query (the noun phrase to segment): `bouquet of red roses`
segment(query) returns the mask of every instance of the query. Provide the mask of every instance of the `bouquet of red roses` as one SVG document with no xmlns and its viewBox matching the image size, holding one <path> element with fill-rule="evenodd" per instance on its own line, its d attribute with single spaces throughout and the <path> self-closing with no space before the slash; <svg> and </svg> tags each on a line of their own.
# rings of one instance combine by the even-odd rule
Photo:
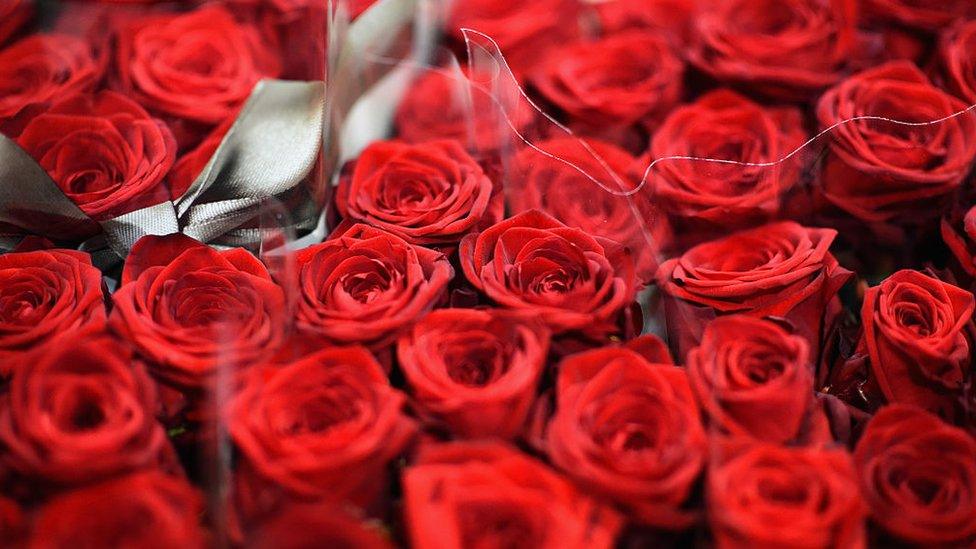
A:
<svg viewBox="0 0 976 549">
<path fill-rule="evenodd" d="M 0 547 L 723 547 L 968 547 L 976 544 L 976 188 L 976 5 L 970 1 L 846 0 L 397 0 L 208 0 L 116 2 L 0 0 L 0 410 Z"/>
</svg>

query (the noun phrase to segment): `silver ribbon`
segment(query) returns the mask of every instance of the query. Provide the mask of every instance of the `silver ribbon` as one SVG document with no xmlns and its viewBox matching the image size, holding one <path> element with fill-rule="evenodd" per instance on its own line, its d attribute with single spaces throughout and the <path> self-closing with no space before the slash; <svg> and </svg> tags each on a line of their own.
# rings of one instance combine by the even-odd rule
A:
<svg viewBox="0 0 976 549">
<path fill-rule="evenodd" d="M 269 199 L 296 205 L 288 212 L 295 228 L 312 228 L 316 224 L 319 207 L 305 195 L 311 192 L 300 185 L 313 170 L 320 155 L 325 98 L 325 83 L 264 80 L 256 86 L 237 119 L 204 169 L 185 194 L 174 202 L 164 202 L 99 223 L 103 232 L 85 242 L 81 248 L 91 251 L 100 266 L 107 267 L 126 256 L 134 243 L 143 236 L 181 232 L 205 242 L 221 245 L 256 245 L 261 239 L 261 227 L 240 228 L 260 217 L 262 207 Z M 0 136 L 0 224 L 17 228 L 19 233 L 35 234 L 62 241 L 76 241 L 94 226 L 93 221 L 82 212 L 32 158 L 9 138 Z M 12 243 L 12 235 L 0 235 L 0 243 Z"/>
</svg>

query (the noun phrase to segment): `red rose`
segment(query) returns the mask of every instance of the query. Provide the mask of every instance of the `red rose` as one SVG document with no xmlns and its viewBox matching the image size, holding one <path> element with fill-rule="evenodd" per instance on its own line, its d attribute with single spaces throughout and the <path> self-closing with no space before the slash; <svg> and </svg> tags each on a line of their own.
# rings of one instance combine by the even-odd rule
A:
<svg viewBox="0 0 976 549">
<path fill-rule="evenodd" d="M 117 86 L 153 112 L 209 126 L 216 125 L 235 113 L 249 96 L 255 84 L 263 78 L 275 78 L 281 70 L 277 57 L 261 41 L 255 28 L 236 22 L 229 12 L 218 6 L 210 6 L 185 13 L 150 16 L 123 23 L 118 30 Z M 181 146 L 187 144 L 188 139 L 180 139 Z M 180 136 L 193 130 L 175 132 Z"/>
<path fill-rule="evenodd" d="M 648 30 L 667 37 L 670 42 L 676 46 L 682 47 L 688 42 L 693 20 L 697 12 L 696 0 L 617 0 L 594 3 L 603 34 L 612 34 L 627 29 L 639 29 Z"/>
<path fill-rule="evenodd" d="M 382 488 L 387 464 L 403 450 L 415 432 L 414 422 L 403 414 L 404 395 L 391 387 L 384 371 L 368 351 L 360 347 L 340 348 L 334 346 L 284 366 L 255 369 L 246 376 L 242 386 L 225 411 L 230 436 L 241 452 L 244 463 L 238 468 L 241 509 L 245 518 L 253 515 L 276 489 L 291 497 L 312 502 L 327 496 L 339 500 L 349 500 L 363 507 L 374 500 Z"/>
<path fill-rule="evenodd" d="M 891 123 L 870 121 L 844 124 L 831 130 L 830 150 L 821 179 L 822 191 L 828 200 L 851 215 L 868 222 L 911 221 L 940 213 L 948 196 L 959 188 L 976 155 L 976 113 L 966 113 L 931 126 L 907 127 Z M 924 122 L 939 119 L 965 109 L 967 105 L 933 86 L 922 72 L 909 62 L 888 63 L 863 72 L 844 81 L 824 94 L 817 105 L 817 116 L 823 128 L 853 117 L 868 115 L 911 121 Z"/>
<path fill-rule="evenodd" d="M 138 547 L 148 549 L 162 549 L 176 547 L 194 549 L 207 547 L 207 536 L 198 523 L 204 508 L 203 499 L 197 491 L 183 480 L 155 472 L 143 472 L 70 492 L 52 500 L 39 510 L 28 546 L 32 549 L 60 549 L 70 547 Z"/>
<path fill-rule="evenodd" d="M 667 112 L 680 100 L 682 92 L 683 64 L 663 38 L 647 32 L 632 31 L 617 34 L 595 41 L 581 41 L 556 48 L 530 75 L 530 81 L 542 96 L 565 112 L 571 121 L 592 129 L 603 129 L 607 126 L 627 126 L 640 122 L 649 122 Z"/>
<path fill-rule="evenodd" d="M 457 549 L 469 547 L 536 547 L 542 549 L 612 548 L 622 520 L 613 510 L 597 503 L 575 489 L 573 485 L 537 461 L 502 443 L 452 443 L 425 448 L 414 465 L 406 469 L 403 475 L 405 521 L 412 545 L 418 549 Z"/>
<path fill-rule="evenodd" d="M 503 307 L 539 317 L 555 331 L 584 330 L 591 332 L 612 331 L 617 314 L 634 300 L 636 288 L 633 263 L 628 251 L 617 243 L 567 226 L 538 210 L 530 210 L 500 222 L 481 233 L 469 235 L 462 240 L 459 251 L 462 266 L 467 279 L 492 300 Z"/>
<path fill-rule="evenodd" d="M 580 141 L 574 138 L 558 138 L 535 143 L 537 147 L 555 159 L 530 147 L 523 148 L 515 158 L 516 177 L 509 182 L 508 205 L 515 214 L 537 208 L 569 226 L 579 228 L 587 233 L 626 245 L 635 257 L 635 267 L 640 280 L 650 280 L 657 267 L 657 254 L 671 239 L 670 227 L 659 211 L 648 201 L 644 193 L 625 195 L 637 186 L 640 176 L 636 171 L 637 161 L 627 152 L 609 143 L 587 138 L 586 144 L 600 159 L 584 149 Z M 617 190 L 620 195 L 615 195 L 606 189 Z"/>
<path fill-rule="evenodd" d="M 709 522 L 718 548 L 745 548 L 749 547 L 862 548 L 866 546 L 864 522 L 866 510 L 857 486 L 857 479 L 849 453 L 841 449 L 799 448 L 760 443 L 750 444 L 732 443 L 709 471 L 706 491 Z"/>
<path fill-rule="evenodd" d="M 948 25 L 955 20 L 976 17 L 976 5 L 970 0 L 942 0 L 935 2 L 921 0 L 864 0 L 864 7 L 865 15 L 871 19 L 894 22 L 913 28 L 931 31 L 935 31 Z"/>
<path fill-rule="evenodd" d="M 488 225 L 503 217 L 503 196 L 476 161 L 454 140 L 440 140 L 413 145 L 392 141 L 375 142 L 365 149 L 358 158 L 351 178 L 341 182 L 337 193 L 338 209 L 343 217 L 354 222 L 365 223 L 392 233 L 413 244 L 424 245 L 454 245 L 466 234 L 483 225 Z"/>
<path fill-rule="evenodd" d="M 966 211 L 961 220 L 950 218 L 943 218 L 941 225 L 941 233 L 943 240 L 950 250 L 965 273 L 971 277 L 976 277 L 976 205 Z"/>
<path fill-rule="evenodd" d="M 556 411 L 547 426 L 545 438 L 548 454 L 553 463 L 584 487 L 612 499 L 631 511 L 638 521 L 667 529 L 679 529 L 690 525 L 692 517 L 681 508 L 687 500 L 702 469 L 706 456 L 706 440 L 695 400 L 685 371 L 672 365 L 649 363 L 636 353 L 627 349 L 609 347 L 580 353 L 563 360 L 558 367 Z"/>
<path fill-rule="evenodd" d="M 400 330 L 428 312 L 443 297 L 448 283 L 453 276 L 453 269 L 445 256 L 439 252 L 413 245 L 392 234 L 361 224 L 357 224 L 321 243 L 301 250 L 296 254 L 297 289 L 300 294 L 297 313 L 299 330 L 308 334 L 321 336 L 338 343 L 362 343 L 378 348 L 394 341 Z"/>
<path fill-rule="evenodd" d="M 162 182 L 175 161 L 176 142 L 171 132 L 163 122 L 152 118 L 138 104 L 114 92 L 105 91 L 92 96 L 79 96 L 56 103 L 51 109 L 31 121 L 17 140 L 19 145 L 34 158 L 69 198 L 91 217 L 97 220 L 109 219 L 168 200 L 171 196 Z"/>
<path fill-rule="evenodd" d="M 247 538 L 245 546 L 252 549 L 307 549 L 314 545 L 353 549 L 391 549 L 395 546 L 380 533 L 378 526 L 369 526 L 340 505 L 323 504 L 292 504 L 281 509 L 273 518 L 265 519 L 256 524 L 249 525 L 252 531 Z"/>
<path fill-rule="evenodd" d="M 794 333 L 805 338 L 810 346 L 812 361 L 818 360 L 821 342 L 839 307 L 836 295 L 852 274 L 840 265 L 828 250 L 837 233 L 831 229 L 805 228 L 793 222 L 779 222 L 740 232 L 693 247 L 681 256 L 665 262 L 657 272 L 658 284 L 664 293 L 667 323 L 680 359 L 699 342 L 704 326 L 718 315 L 740 313 L 759 318 L 771 317 L 792 326 Z"/>
<path fill-rule="evenodd" d="M 976 50 L 976 21 L 971 21 L 964 23 L 960 23 L 942 35 L 939 51 L 943 70 L 949 88 L 958 97 L 971 104 L 976 104 L 976 59 L 972 52 Z"/>
<path fill-rule="evenodd" d="M 0 51 L 0 132 L 11 138 L 18 136 L 28 121 L 48 108 L 52 102 L 77 93 L 92 90 L 101 78 L 102 70 L 94 58 L 91 48 L 85 41 L 67 35 L 51 34 L 28 37 Z"/>
<path fill-rule="evenodd" d="M 681 228 L 678 234 L 694 233 L 682 239 L 689 242 L 713 235 L 726 234 L 730 228 L 741 228 L 773 218 L 779 214 L 783 195 L 797 183 L 802 168 L 795 158 L 777 166 L 760 168 L 695 160 L 662 160 L 647 175 L 648 191 L 670 216 L 672 223 Z M 804 142 L 801 111 L 791 108 L 765 108 L 731 91 L 718 90 L 706 94 L 693 103 L 673 110 L 659 127 L 652 140 L 645 166 L 653 160 L 675 157 L 711 158 L 746 163 L 775 162 L 787 156 Z"/>
<path fill-rule="evenodd" d="M 966 326 L 970 321 L 974 308 L 974 298 L 971 293 L 917 271 L 902 270 L 893 274 L 879 285 L 866 290 L 861 312 L 863 335 L 858 346 L 859 354 L 867 355 L 873 377 L 888 402 L 914 405 L 952 418 L 955 401 L 961 395 L 971 369 L 971 348 L 966 336 Z"/>
<path fill-rule="evenodd" d="M 12 380 L 8 393 L 0 402 L 0 469 L 7 471 L 18 486 L 22 485 L 34 496 L 39 487 L 62 489 L 98 481 L 136 470 L 174 465 L 175 458 L 162 427 L 154 418 L 157 404 L 155 386 L 141 365 L 134 364 L 129 350 L 98 330 L 82 330 L 60 338 L 32 352 Z"/>
<path fill-rule="evenodd" d="M 542 0 L 535 2 L 526 2 L 519 0 L 459 0 L 452 3 L 447 22 L 447 31 L 463 45 L 465 39 L 460 29 L 468 28 L 491 37 L 498 46 L 508 65 L 517 76 L 532 70 L 535 64 L 549 51 L 556 46 L 579 37 L 581 33 L 580 26 L 581 5 L 575 0 Z M 479 44 L 486 43 L 483 39 L 473 37 Z"/>
<path fill-rule="evenodd" d="M 717 0 L 700 10 L 689 54 L 690 61 L 704 72 L 720 81 L 741 84 L 753 90 L 784 99 L 805 99 L 838 81 L 851 57 L 856 41 L 857 6 L 855 0 Z"/>
<path fill-rule="evenodd" d="M 146 236 L 139 240 L 128 255 L 122 275 L 121 286 L 113 295 L 115 307 L 110 317 L 110 324 L 115 332 L 133 344 L 138 353 L 147 360 L 154 375 L 166 382 L 183 389 L 198 390 L 207 388 L 222 367 L 247 365 L 273 353 L 282 340 L 286 315 L 285 301 L 282 289 L 273 282 L 265 266 L 246 250 L 237 248 L 219 252 L 190 238 L 177 234 L 162 237 Z"/>
<path fill-rule="evenodd" d="M 520 321 L 498 310 L 445 309 L 432 312 L 414 326 L 411 331 L 401 336 L 398 343 L 399 364 L 421 410 L 446 424 L 449 430 L 459 436 L 469 438 L 514 438 L 522 429 L 534 398 L 539 380 L 545 366 L 549 340 L 548 331 L 536 324 Z"/>
<path fill-rule="evenodd" d="M 282 79 L 307 80 L 323 80 L 325 76 L 327 31 L 329 12 L 327 4 L 313 0 L 223 0 L 238 21 L 248 21 L 261 30 L 263 43 L 273 45 L 278 52 L 282 67 L 281 74 Z"/>
<path fill-rule="evenodd" d="M 30 0 L 0 0 L 0 45 L 1 45 L 16 34 L 18 30 L 22 27 L 30 20 L 33 15 L 33 5 Z"/>
<path fill-rule="evenodd" d="M 700 346 L 690 351 L 687 357 L 687 370 L 691 384 L 711 424 L 723 432 L 736 436 L 744 436 L 774 443 L 784 443 L 798 438 L 813 402 L 813 375 L 808 344 L 802 337 L 791 335 L 774 323 L 742 315 L 718 317 L 705 328 Z"/>
<path fill-rule="evenodd" d="M 100 271 L 92 265 L 90 256 L 86 253 L 72 250 L 35 250 L 0 255 L 0 378 L 8 377 L 14 370 L 13 359 L 57 336 L 83 326 L 101 327 L 106 321 L 105 297 L 102 290 L 102 276 Z"/>
<path fill-rule="evenodd" d="M 976 442 L 964 431 L 944 423 L 937 417 L 915 407 L 902 405 L 890 405 L 881 409 L 871 420 L 857 445 L 854 456 L 864 497 L 870 508 L 872 518 L 887 532 L 901 541 L 926 546 L 971 546 L 976 535 Z"/>
<path fill-rule="evenodd" d="M 465 145 L 469 150 L 494 151 L 515 138 L 515 131 L 525 134 L 531 126 L 534 118 L 522 101 L 514 105 L 506 103 L 499 97 L 497 104 L 492 94 L 495 86 L 491 77 L 459 70 L 435 69 L 421 75 L 413 83 L 397 106 L 395 121 L 398 138 L 411 143 L 442 139 L 453 139 Z"/>
</svg>

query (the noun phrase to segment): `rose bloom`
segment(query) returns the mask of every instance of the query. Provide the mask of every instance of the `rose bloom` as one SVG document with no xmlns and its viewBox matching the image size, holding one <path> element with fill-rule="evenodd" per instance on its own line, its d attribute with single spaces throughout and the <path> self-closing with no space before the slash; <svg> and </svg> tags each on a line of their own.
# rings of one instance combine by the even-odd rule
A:
<svg viewBox="0 0 976 549">
<path fill-rule="evenodd" d="M 931 2 L 923 0 L 863 0 L 864 12 L 867 19 L 886 21 L 921 30 L 936 31 L 955 20 L 976 17 L 976 5 L 970 0 L 941 0 L 937 2 Z"/>
<path fill-rule="evenodd" d="M 976 60 L 972 54 L 976 49 L 976 20 L 958 24 L 943 34 L 940 42 L 939 53 L 943 71 L 949 88 L 958 97 L 970 104 L 976 104 Z"/>
<path fill-rule="evenodd" d="M 398 340 L 399 363 L 419 408 L 435 420 L 444 423 L 451 432 L 463 438 L 512 438 L 520 432 L 534 400 L 538 383 L 546 363 L 549 340 L 548 330 L 533 322 L 520 320 L 501 310 L 445 309 L 431 312 Z"/>
<path fill-rule="evenodd" d="M 642 175 L 636 171 L 637 160 L 621 148 L 603 141 L 587 138 L 585 143 L 593 152 L 587 151 L 578 139 L 565 137 L 535 142 L 535 146 L 556 159 L 528 146 L 520 150 L 514 163 L 517 176 L 507 183 L 509 207 L 515 214 L 537 208 L 569 226 L 578 228 L 587 233 L 626 245 L 635 257 L 635 266 L 639 279 L 643 281 L 651 279 L 657 267 L 657 252 L 669 245 L 671 238 L 670 227 L 660 210 L 649 202 L 645 192 L 627 194 L 637 187 Z"/>
<path fill-rule="evenodd" d="M 591 128 L 601 128 L 605 126 L 625 126 L 640 122 L 647 122 L 671 109 L 682 97 L 683 64 L 665 40 L 651 33 L 631 31 L 612 35 L 596 41 L 582 41 L 559 47 L 530 74 L 530 81 L 540 95 L 566 113 L 570 120 Z"/>
<path fill-rule="evenodd" d="M 637 289 L 633 263 L 628 250 L 617 243 L 565 225 L 538 210 L 529 210 L 498 223 L 478 234 L 470 234 L 462 240 L 459 250 L 462 267 L 469 281 L 496 303 L 503 307 L 541 318 L 555 331 L 584 330 L 594 333 L 612 331 L 617 314 L 633 301 Z"/>
<path fill-rule="evenodd" d="M 669 364 L 651 364 L 629 349 L 608 347 L 575 354 L 559 363 L 556 384 L 556 409 L 546 428 L 545 440 L 548 454 L 553 463 L 583 487 L 617 502 L 632 512 L 637 521 L 668 529 L 680 529 L 690 525 L 693 517 L 681 508 L 688 498 L 705 462 L 706 440 L 696 402 L 684 370 Z"/>
<path fill-rule="evenodd" d="M 16 252 L 0 255 L 0 378 L 6 378 L 14 372 L 14 359 L 54 338 L 84 326 L 99 327 L 106 323 L 105 297 L 103 293 L 101 272 L 92 265 L 90 256 L 86 253 L 73 250 L 52 249 Z"/>
<path fill-rule="evenodd" d="M 153 374 L 165 382 L 181 389 L 195 391 L 208 389 L 221 368 L 244 366 L 269 356 L 282 341 L 286 314 L 284 292 L 273 281 L 265 266 L 248 251 L 238 248 L 219 252 L 186 236 L 176 234 L 161 237 L 148 235 L 139 240 L 131 250 L 122 273 L 121 286 L 113 295 L 114 307 L 110 319 L 112 329 L 135 347 L 138 354 L 146 359 Z"/>
<path fill-rule="evenodd" d="M 10 383 L 9 392 L 0 402 L 0 466 L 32 492 L 41 487 L 64 489 L 97 481 L 135 470 L 174 465 L 175 459 L 163 429 L 154 416 L 157 404 L 155 385 L 141 365 L 132 361 L 131 351 L 97 329 L 86 329 L 64 335 L 30 353 Z"/>
<path fill-rule="evenodd" d="M 718 548 L 726 549 L 756 547 L 804 547 L 809 548 L 866 547 L 864 521 L 866 509 L 858 489 L 856 476 L 850 455 L 842 449 L 800 448 L 764 443 L 744 443 L 736 441 L 724 447 L 709 471 L 706 489 L 708 519 Z"/>
<path fill-rule="evenodd" d="M 454 272 L 447 258 L 441 253 L 411 244 L 392 234 L 360 223 L 334 232 L 327 241 L 301 250 L 296 254 L 297 288 L 299 295 L 297 325 L 300 332 L 343 344 L 363 344 L 378 348 L 394 341 L 400 330 L 429 312 L 443 297 Z"/>
<path fill-rule="evenodd" d="M 29 0 L 0 0 L 0 45 L 1 45 L 16 34 L 33 16 L 33 3 Z"/>
<path fill-rule="evenodd" d="M 155 15 L 123 22 L 116 31 L 118 36 L 116 78 L 118 88 L 138 101 L 150 111 L 206 127 L 216 125 L 235 113 L 248 97 L 259 79 L 277 77 L 281 69 L 277 56 L 261 42 L 258 32 L 250 26 L 236 22 L 227 10 L 218 6 L 210 6 L 184 13 Z M 174 124 L 181 147 L 194 143 L 198 129 Z"/>
<path fill-rule="evenodd" d="M 350 500 L 357 505 L 366 506 L 378 496 L 384 485 L 386 467 L 408 444 L 415 432 L 414 422 L 403 413 L 404 395 L 391 387 L 384 371 L 368 351 L 360 347 L 330 347 L 281 367 L 260 367 L 251 371 L 225 411 L 229 434 L 240 451 L 244 462 L 238 469 L 238 501 L 245 520 L 261 510 L 261 506 L 277 489 L 290 498 L 311 501 L 327 496 L 340 501 Z"/>
<path fill-rule="evenodd" d="M 325 76 L 328 12 L 328 4 L 311 0 L 221 0 L 235 16 L 238 21 L 246 21 L 261 31 L 263 43 L 274 46 L 282 67 L 281 79 L 308 80 L 323 80 Z"/>
<path fill-rule="evenodd" d="M 83 40 L 62 34 L 38 35 L 28 37 L 0 50 L 0 132 L 11 138 L 17 137 L 30 119 L 46 110 L 52 102 L 78 93 L 92 91 L 102 75 L 102 69 L 95 59 L 91 47 Z"/>
<path fill-rule="evenodd" d="M 836 294 L 852 274 L 840 265 L 828 249 L 838 233 L 831 229 L 809 228 L 788 221 L 769 224 L 695 246 L 679 257 L 667 261 L 658 269 L 657 282 L 665 296 L 664 306 L 668 325 L 679 359 L 699 343 L 705 325 L 718 315 L 740 313 L 759 318 L 773 317 L 792 326 L 793 332 L 805 338 L 810 346 L 812 361 L 818 360 L 822 339 L 840 308 Z"/>
<path fill-rule="evenodd" d="M 465 145 L 468 149 L 490 153 L 500 148 L 516 137 L 516 132 L 524 135 L 533 127 L 534 115 L 522 100 L 515 104 L 509 104 L 499 98 L 497 103 L 492 94 L 495 89 L 493 77 L 479 72 L 438 68 L 421 74 L 411 85 L 398 105 L 395 115 L 395 125 L 399 139 L 412 143 L 443 139 L 453 139 Z"/>
<path fill-rule="evenodd" d="M 965 333 L 974 309 L 974 296 L 969 292 L 915 270 L 901 270 L 891 275 L 880 284 L 865 291 L 861 314 L 863 334 L 858 345 L 858 353 L 868 355 L 872 376 L 888 402 L 911 404 L 951 418 L 956 399 L 960 396 L 971 369 L 971 348 Z"/>
<path fill-rule="evenodd" d="M 813 375 L 808 343 L 802 337 L 790 334 L 773 322 L 742 315 L 718 317 L 705 328 L 700 346 L 690 351 L 687 357 L 687 370 L 691 385 L 712 425 L 723 432 L 737 437 L 749 437 L 774 443 L 784 443 L 799 437 L 812 405 Z"/>
<path fill-rule="evenodd" d="M 714 235 L 727 234 L 729 228 L 743 228 L 778 216 L 784 193 L 796 184 L 802 168 L 799 155 L 775 166 L 757 168 L 731 164 L 676 159 L 659 161 L 647 175 L 648 191 L 670 216 L 671 222 L 684 230 L 676 232 L 685 235 L 683 241 L 692 241 Z M 673 110 L 662 123 L 652 138 L 645 166 L 656 160 L 674 156 L 718 159 L 746 163 L 765 163 L 780 161 L 802 144 L 805 137 L 800 110 L 792 108 L 766 108 L 729 90 L 718 90 L 703 95 L 693 103 Z"/>
<path fill-rule="evenodd" d="M 154 119 L 138 104 L 117 93 L 105 91 L 92 96 L 78 96 L 57 103 L 44 113 L 31 120 L 17 140 L 18 144 L 36 160 L 67 196 L 89 216 L 97 220 L 108 219 L 169 200 L 169 194 L 164 184 L 164 178 L 174 163 L 177 146 L 172 133 L 162 121 Z"/>
<path fill-rule="evenodd" d="M 923 546 L 971 546 L 976 535 L 976 441 L 964 431 L 942 422 L 939 418 L 913 406 L 890 405 L 883 408 L 872 418 L 857 445 L 854 455 L 864 497 L 870 508 L 872 519 L 893 537 L 900 541 Z"/>
<path fill-rule="evenodd" d="M 503 217 L 503 196 L 476 161 L 454 140 L 439 140 L 413 145 L 392 141 L 376 142 L 367 147 L 358 158 L 351 178 L 342 180 L 337 191 L 338 210 L 343 217 L 352 221 L 365 223 L 392 233 L 413 244 L 424 245 L 454 245 L 466 234 L 483 225 L 488 225 Z"/>
<path fill-rule="evenodd" d="M 542 549 L 595 549 L 612 547 L 622 524 L 621 517 L 610 508 L 594 501 L 540 462 L 507 445 L 492 442 L 466 443 L 458 442 L 425 447 L 413 465 L 407 467 L 402 476 L 404 495 L 404 518 L 412 547 L 419 549 L 458 549 L 470 547 L 536 547 Z"/>
<path fill-rule="evenodd" d="M 940 213 L 948 197 L 959 188 L 976 155 L 976 114 L 971 112 L 928 126 L 904 126 L 882 121 L 860 121 L 841 125 L 831 130 L 829 152 L 821 179 L 822 192 L 829 201 L 854 217 L 870 223 L 887 222 L 910 222 Z M 823 128 L 856 116 L 877 116 L 912 122 L 930 122 L 964 110 L 968 105 L 933 86 L 918 68 L 907 62 L 891 62 L 863 72 L 844 81 L 824 94 L 817 105 L 817 116 Z"/>
<path fill-rule="evenodd" d="M 532 70 L 537 62 L 556 46 L 578 38 L 581 33 L 580 25 L 581 5 L 575 0 L 542 0 L 535 2 L 525 2 L 521 0 L 459 0 L 451 4 L 446 24 L 452 36 L 463 46 L 465 41 L 461 28 L 468 28 L 488 36 L 496 43 L 504 59 L 515 75 L 522 75 Z M 478 44 L 488 44 L 485 39 L 475 34 L 472 38 Z"/>
<path fill-rule="evenodd" d="M 976 206 L 972 206 L 962 215 L 962 219 L 953 219 L 952 216 L 944 217 L 941 224 L 941 231 L 942 239 L 953 255 L 965 274 L 971 277 L 976 277 Z"/>
<path fill-rule="evenodd" d="M 857 0 L 716 0 L 700 10 L 688 55 L 691 63 L 707 74 L 723 82 L 739 84 L 752 90 L 781 99 L 802 100 L 835 83 L 841 78 L 854 50 L 856 40 Z"/>
<path fill-rule="evenodd" d="M 27 547 L 31 549 L 60 549 L 70 547 L 139 547 L 149 549 L 162 549 L 176 547 L 191 549 L 207 547 L 208 535 L 198 523 L 205 507 L 202 496 L 184 480 L 155 472 L 142 472 L 66 493 L 49 501 L 39 509 Z"/>
</svg>

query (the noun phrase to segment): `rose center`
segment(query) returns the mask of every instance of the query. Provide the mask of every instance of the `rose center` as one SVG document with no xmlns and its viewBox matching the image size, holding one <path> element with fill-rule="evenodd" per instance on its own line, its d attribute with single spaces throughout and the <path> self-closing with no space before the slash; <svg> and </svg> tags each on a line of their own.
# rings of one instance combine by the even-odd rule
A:
<svg viewBox="0 0 976 549">
<path fill-rule="evenodd" d="M 473 347 L 467 346 L 450 350 L 444 355 L 448 376 L 458 384 L 471 387 L 481 387 L 491 384 L 504 374 L 507 369 L 506 358 L 499 346 L 488 342 L 482 342 L 480 346 Z"/>
</svg>

